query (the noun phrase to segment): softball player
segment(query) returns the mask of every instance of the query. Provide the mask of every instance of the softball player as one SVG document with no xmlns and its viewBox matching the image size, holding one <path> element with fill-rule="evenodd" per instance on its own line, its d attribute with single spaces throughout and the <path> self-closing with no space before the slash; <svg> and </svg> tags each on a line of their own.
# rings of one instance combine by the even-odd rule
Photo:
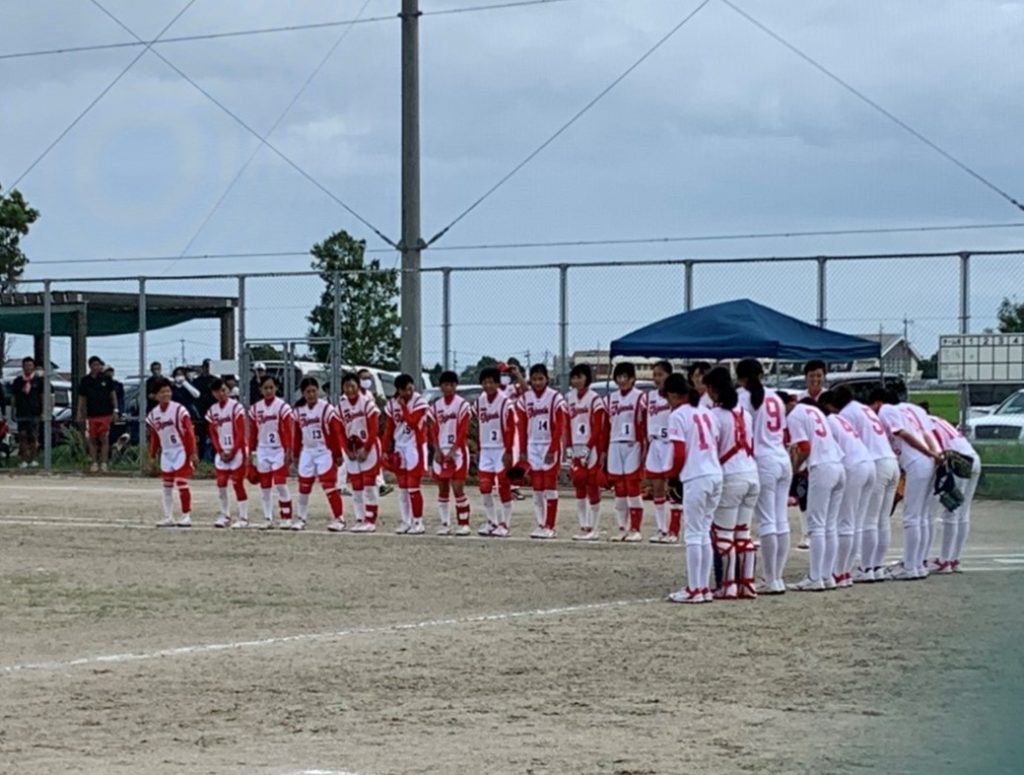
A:
<svg viewBox="0 0 1024 775">
<path fill-rule="evenodd" d="M 371 392 L 362 390 L 357 373 L 347 373 L 342 376 L 342 395 L 338 406 L 345 442 L 345 465 L 348 481 L 352 491 L 356 523 L 352 528 L 352 532 L 371 533 L 376 531 L 379 506 L 378 476 L 381 470 L 380 443 L 379 435 L 380 411 Z"/>
<path fill-rule="evenodd" d="M 672 409 L 664 390 L 665 381 L 673 372 L 673 366 L 667 361 L 660 361 L 653 366 L 653 380 L 656 388 L 647 393 L 647 452 L 644 466 L 646 475 L 651 483 L 656 529 L 650 539 L 651 543 L 670 544 L 678 543 L 682 514 L 681 505 L 674 503 L 668 508 L 667 485 L 673 464 L 673 446 L 668 437 L 668 422 Z"/>
<path fill-rule="evenodd" d="M 382 447 L 398 480 L 401 523 L 396 530 L 397 534 L 420 535 L 425 533 L 423 522 L 423 496 L 420 488 L 422 478 L 426 471 L 427 453 L 427 431 L 426 426 L 429 407 L 416 390 L 413 378 L 407 374 L 400 374 L 395 379 L 395 396 L 388 401 L 385 408 L 386 424 Z"/>
<path fill-rule="evenodd" d="M 482 370 L 480 379 L 483 390 L 476 403 L 475 413 L 477 418 L 478 436 L 478 478 L 483 507 L 487 520 L 477 531 L 481 536 L 508 537 L 512 511 L 512 493 L 507 473 L 512 464 L 515 436 L 516 414 L 513 401 L 500 388 L 500 371 L 493 366 Z M 493 494 L 496 483 L 502 513 L 499 519 Z"/>
<path fill-rule="evenodd" d="M 299 493 L 296 518 L 291 526 L 292 530 L 301 530 L 305 528 L 308 517 L 310 497 L 314 483 L 318 478 L 326 495 L 332 516 L 327 529 L 335 533 L 345 530 L 342 495 L 338 483 L 338 462 L 342 457 L 344 443 L 342 425 L 336 409 L 328 402 L 319 397 L 319 383 L 314 377 L 305 377 L 300 384 L 303 400 L 294 412 L 298 431 L 295 435 L 295 456 L 298 460 Z"/>
<path fill-rule="evenodd" d="M 979 454 L 956 428 L 943 418 L 932 416 L 933 432 L 943 450 L 953 450 L 972 459 L 973 463 L 970 477 L 966 479 L 958 477 L 957 484 L 963 495 L 963 503 L 954 511 L 943 509 L 943 532 L 940 557 L 936 559 L 931 567 L 933 572 L 940 574 L 959 572 L 961 554 L 969 532 L 971 504 L 980 478 L 982 468 Z"/>
<path fill-rule="evenodd" d="M 530 369 L 530 388 L 521 398 L 519 404 L 519 438 L 521 458 L 528 466 L 531 472 L 534 493 L 533 497 L 536 526 L 530 538 L 543 539 L 552 539 L 556 537 L 555 531 L 558 508 L 557 478 L 562 455 L 562 444 L 564 439 L 566 416 L 564 400 L 559 393 L 550 387 L 547 369 L 544 364 L 534 364 Z"/>
<path fill-rule="evenodd" d="M 151 465 L 159 452 L 163 497 L 163 518 L 156 527 L 191 527 L 191 495 L 189 480 L 198 463 L 196 440 L 189 413 L 184 407 L 171 399 L 172 391 L 170 380 L 161 377 L 154 382 L 153 389 L 157 403 L 147 415 L 146 420 L 149 431 L 149 460 Z M 182 515 L 177 521 L 173 517 L 173 495 L 176 487 L 179 495 Z"/>
<path fill-rule="evenodd" d="M 205 419 L 215 455 L 215 467 L 220 513 L 214 524 L 216 528 L 224 528 L 230 524 L 232 528 L 244 528 L 248 526 L 248 498 L 245 486 L 246 467 L 248 459 L 244 409 L 238 401 L 230 397 L 228 388 L 219 377 L 210 384 L 211 392 L 216 401 L 208 410 Z M 239 510 L 239 517 L 234 523 L 230 523 L 228 486 L 229 480 L 233 487 Z"/>
<path fill-rule="evenodd" d="M 570 371 L 570 383 L 572 387 L 565 397 L 569 432 L 570 473 L 576 494 L 578 519 L 580 527 L 579 533 L 573 536 L 573 540 L 588 541 L 598 540 L 599 535 L 598 526 L 599 522 L 604 469 L 607 456 L 608 412 L 604 400 L 590 388 L 592 380 L 592 370 L 588 364 L 578 364 Z"/>
<path fill-rule="evenodd" d="M 642 540 L 641 530 L 643 515 L 643 504 L 641 496 L 641 484 L 646 428 L 647 401 L 645 395 L 635 388 L 636 374 L 634 364 L 622 361 L 614 367 L 613 378 L 619 388 L 608 397 L 609 431 L 608 460 L 608 472 L 613 481 L 615 490 L 615 507 L 620 533 L 612 539 L 628 542 L 638 542 Z"/>
</svg>

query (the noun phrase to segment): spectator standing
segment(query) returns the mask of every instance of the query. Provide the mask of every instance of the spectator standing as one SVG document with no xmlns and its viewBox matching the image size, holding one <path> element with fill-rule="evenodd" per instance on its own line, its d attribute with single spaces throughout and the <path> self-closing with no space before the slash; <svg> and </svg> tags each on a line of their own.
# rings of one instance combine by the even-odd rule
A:
<svg viewBox="0 0 1024 775">
<path fill-rule="evenodd" d="M 42 378 L 36 374 L 36 364 L 32 357 L 28 356 L 22 359 L 22 373 L 12 381 L 12 395 L 13 415 L 17 425 L 20 464 L 20 468 L 38 467 L 37 457 L 44 404 L 44 383 Z"/>
<path fill-rule="evenodd" d="M 121 415 L 125 415 L 125 397 L 124 384 L 115 379 L 115 370 L 113 366 L 107 365 L 104 370 L 103 374 L 110 379 L 116 398 L 116 412 Z"/>
<path fill-rule="evenodd" d="M 179 366 L 172 373 L 172 400 L 181 405 L 186 409 L 194 420 L 198 417 L 197 400 L 199 397 L 199 392 L 191 383 L 188 379 L 186 369 Z"/>
<path fill-rule="evenodd" d="M 212 385 L 218 378 L 210 372 L 211 359 L 204 359 L 201 365 L 200 374 L 195 377 L 191 384 L 200 392 L 196 402 L 196 406 L 199 418 L 196 424 L 197 440 L 201 459 L 211 462 L 214 460 L 209 431 L 207 427 L 206 416 L 210 408 L 217 402 L 212 393 Z"/>
<path fill-rule="evenodd" d="M 156 395 L 157 383 L 163 378 L 162 373 L 162 367 L 160 362 L 151 362 L 150 367 L 151 376 L 146 379 L 145 386 L 147 414 L 156 406 L 157 402 Z"/>
<path fill-rule="evenodd" d="M 93 356 L 88 359 L 89 372 L 80 382 L 78 387 L 77 410 L 77 420 L 84 425 L 87 448 L 91 463 L 90 472 L 107 471 L 109 456 L 109 435 L 114 416 L 117 412 L 117 399 L 111 379 L 104 374 L 104 363 L 99 357 Z"/>
<path fill-rule="evenodd" d="M 249 382 L 249 406 L 255 405 L 262 399 L 261 386 L 262 381 L 267 373 L 265 364 L 262 362 L 257 362 L 253 365 L 254 375 Z M 277 384 L 277 395 L 281 395 L 280 386 L 275 379 L 275 384 Z"/>
</svg>

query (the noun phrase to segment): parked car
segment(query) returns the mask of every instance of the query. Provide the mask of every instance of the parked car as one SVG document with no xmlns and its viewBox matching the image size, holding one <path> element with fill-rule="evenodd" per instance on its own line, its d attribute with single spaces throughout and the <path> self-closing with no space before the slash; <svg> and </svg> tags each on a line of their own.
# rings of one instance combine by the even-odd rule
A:
<svg viewBox="0 0 1024 775">
<path fill-rule="evenodd" d="M 613 380 L 605 380 L 592 383 L 591 388 L 600 396 L 605 397 L 619 388 Z M 654 382 L 650 380 L 636 380 L 635 387 L 639 390 L 645 393 L 655 388 Z"/>
<path fill-rule="evenodd" d="M 1024 439 L 1024 388 L 1009 396 L 988 415 L 971 419 L 967 421 L 969 437 L 973 440 L 984 441 L 1013 441 L 1018 442 Z"/>
<path fill-rule="evenodd" d="M 877 372 L 834 372 L 826 375 L 825 383 L 828 389 L 833 389 L 842 385 L 848 386 L 851 390 L 855 399 L 865 404 L 872 390 L 879 386 L 881 382 L 881 375 Z M 895 390 L 901 401 L 907 400 L 908 392 L 906 383 L 902 376 L 886 374 L 884 380 L 886 387 Z M 780 380 L 779 389 L 793 393 L 805 390 L 805 378 L 801 375 Z"/>
</svg>

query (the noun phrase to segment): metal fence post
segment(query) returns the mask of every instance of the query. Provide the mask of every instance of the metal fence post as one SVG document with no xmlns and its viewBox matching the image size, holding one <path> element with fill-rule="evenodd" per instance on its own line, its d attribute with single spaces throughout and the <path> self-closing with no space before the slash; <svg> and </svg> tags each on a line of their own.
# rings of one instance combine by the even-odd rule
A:
<svg viewBox="0 0 1024 775">
<path fill-rule="evenodd" d="M 569 335 L 569 304 L 568 281 L 569 266 L 563 263 L 559 268 L 559 315 L 559 359 L 558 376 L 559 386 L 563 391 L 568 389 L 568 376 L 569 372 L 568 361 Z"/>
<path fill-rule="evenodd" d="M 451 268 L 446 267 L 442 271 L 442 345 L 443 355 L 442 362 L 445 370 L 451 370 Z"/>
<path fill-rule="evenodd" d="M 140 277 L 138 281 L 139 285 L 138 314 L 139 336 L 139 353 L 138 360 L 139 382 L 139 390 L 137 396 L 139 464 L 141 470 L 145 473 L 148 454 L 146 415 L 147 415 L 148 397 L 146 389 L 146 370 L 147 350 L 146 343 L 147 321 L 147 311 L 146 278 Z"/>
<path fill-rule="evenodd" d="M 337 405 L 340 400 L 341 390 L 340 384 L 342 365 L 342 332 L 341 309 L 341 274 L 340 270 L 335 270 L 333 277 L 333 324 L 332 331 L 330 397 L 333 404 Z"/>
<path fill-rule="evenodd" d="M 823 256 L 817 257 L 817 325 L 822 328 L 826 327 L 827 321 L 827 258 Z"/>
<path fill-rule="evenodd" d="M 960 253 L 960 267 L 959 334 L 964 335 L 969 334 L 970 322 L 970 253 Z M 960 385 L 960 428 L 966 431 L 966 424 L 969 413 L 970 403 L 970 395 L 969 384 L 965 382 Z"/>
<path fill-rule="evenodd" d="M 53 404 L 51 363 L 52 317 L 52 303 L 51 280 L 45 280 L 44 284 L 43 345 L 43 372 L 44 376 L 43 407 L 43 428 L 44 470 L 48 473 L 52 471 L 52 432 Z"/>
<path fill-rule="evenodd" d="M 242 274 L 238 279 L 238 312 L 237 316 L 238 334 L 238 364 L 239 400 L 248 409 L 250 402 L 250 392 L 249 387 L 250 381 L 249 354 L 246 339 L 246 277 Z"/>
<path fill-rule="evenodd" d="M 692 260 L 684 261 L 684 311 L 688 312 L 693 309 L 693 287 L 694 263 Z"/>
</svg>

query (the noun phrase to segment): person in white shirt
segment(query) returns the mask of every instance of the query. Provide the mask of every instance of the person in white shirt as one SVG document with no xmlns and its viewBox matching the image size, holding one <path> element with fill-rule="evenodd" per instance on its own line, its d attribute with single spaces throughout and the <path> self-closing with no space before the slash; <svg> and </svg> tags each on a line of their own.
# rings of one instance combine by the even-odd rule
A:
<svg viewBox="0 0 1024 775">
<path fill-rule="evenodd" d="M 899 566 L 889 572 L 889 577 L 896 580 L 911 580 L 924 578 L 929 574 L 922 564 L 922 526 L 926 520 L 936 465 L 943 459 L 937 443 L 932 435 L 927 415 L 918 407 L 901 402 L 892 389 L 876 388 L 869 397 L 869 402 L 885 428 L 906 480 L 903 508 L 903 528 L 904 534 L 903 559 Z"/>
<path fill-rule="evenodd" d="M 708 409 L 714 408 L 712 398 L 707 394 L 707 390 L 703 380 L 705 375 L 712 369 L 711 364 L 705 361 L 697 361 L 690 364 L 687 368 L 687 377 L 693 387 L 699 395 L 699 406 Z"/>
<path fill-rule="evenodd" d="M 856 428 L 837 412 L 833 394 L 826 391 L 819 396 L 818 406 L 826 414 L 830 429 L 843 452 L 843 465 L 847 476 L 838 517 L 838 552 L 834 577 L 839 588 L 853 587 L 853 569 L 858 548 L 857 537 L 862 534 L 871 496 L 875 489 L 875 462 Z"/>
<path fill-rule="evenodd" d="M 971 504 L 978 485 L 982 469 L 980 456 L 959 430 L 943 418 L 930 415 L 933 425 L 933 434 L 943 451 L 953 450 L 973 460 L 970 478 L 965 479 L 957 476 L 956 483 L 964 498 L 963 503 L 953 511 L 942 508 L 943 531 L 940 557 L 935 560 L 931 567 L 932 572 L 940 574 L 960 573 L 960 557 L 969 532 Z"/>
<path fill-rule="evenodd" d="M 646 477 L 650 482 L 655 515 L 656 531 L 649 539 L 651 543 L 664 544 L 678 544 L 682 515 L 681 504 L 668 504 L 668 476 L 673 464 L 673 446 L 668 437 L 668 421 L 672 410 L 664 391 L 665 380 L 673 373 L 672 363 L 660 360 L 651 368 L 655 388 L 647 393 L 647 452 L 644 466 Z"/>
<path fill-rule="evenodd" d="M 677 477 L 683 486 L 684 541 L 686 546 L 687 586 L 668 595 L 669 602 L 690 604 L 712 602 L 713 596 L 709 586 L 713 562 L 713 551 L 710 534 L 713 518 L 722 495 L 722 473 L 718 451 L 719 433 L 717 425 L 710 411 L 699 406 L 700 395 L 681 374 L 673 374 L 666 379 L 665 390 L 673 409 L 669 422 L 669 436 L 674 448 L 673 477 Z"/>
<path fill-rule="evenodd" d="M 751 536 L 750 527 L 760 488 L 757 466 L 752 455 L 752 418 L 750 413 L 739 405 L 739 399 L 728 370 L 717 366 L 704 376 L 704 383 L 715 407 L 711 410 L 719 429 L 718 455 L 723 475 L 722 495 L 714 516 L 712 527 L 712 543 L 720 558 L 722 571 L 714 596 L 721 599 L 756 598 L 754 570 L 756 551 Z"/>
<path fill-rule="evenodd" d="M 883 582 L 886 576 L 883 566 L 891 541 L 891 516 L 900 474 L 896 457 L 886 433 L 885 428 L 872 408 L 855 400 L 849 386 L 842 385 L 830 392 L 831 408 L 854 427 L 874 463 L 875 471 L 874 484 L 866 500 L 864 522 L 859 526 L 855 546 L 855 555 L 859 554 L 859 567 L 853 572 L 853 582 Z"/>
<path fill-rule="evenodd" d="M 793 475 L 791 460 L 786 448 L 786 406 L 775 391 L 764 387 L 762 383 L 763 368 L 758 360 L 746 359 L 737 363 L 736 370 L 740 405 L 753 416 L 753 454 L 758 471 L 760 488 L 756 510 L 764 583 L 756 590 L 760 594 L 784 594 L 786 590 L 783 576 L 790 549 L 790 528 L 788 516 L 788 498 Z"/>
<path fill-rule="evenodd" d="M 845 481 L 845 472 L 842 464 L 843 454 L 830 429 L 825 416 L 809 397 L 791 406 L 787 419 L 794 471 L 806 464 L 808 469 L 807 519 L 810 542 L 810 569 L 807 577 L 788 588 L 795 591 L 821 591 L 838 587 L 833 577 L 838 548 L 838 517 Z M 780 398 L 788 404 L 788 395 L 780 392 Z"/>
</svg>

